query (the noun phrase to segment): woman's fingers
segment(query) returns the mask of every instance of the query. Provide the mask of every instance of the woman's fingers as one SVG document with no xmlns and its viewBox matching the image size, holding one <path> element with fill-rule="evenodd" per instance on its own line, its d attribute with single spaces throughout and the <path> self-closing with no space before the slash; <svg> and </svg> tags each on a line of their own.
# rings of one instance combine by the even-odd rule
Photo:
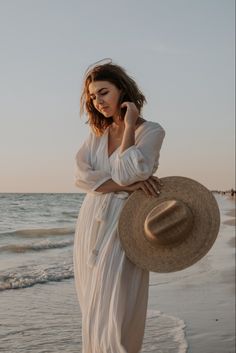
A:
<svg viewBox="0 0 236 353">
<path fill-rule="evenodd" d="M 149 181 L 144 181 L 144 184 L 147 188 L 149 192 L 149 194 L 156 196 L 157 196 L 161 193 L 160 192 L 159 188 L 153 180 L 147 180 Z"/>
<path fill-rule="evenodd" d="M 152 189 L 152 194 L 153 192 L 155 196 L 160 194 L 161 190 L 162 185 L 163 187 L 163 183 L 158 177 L 154 176 L 151 176 L 150 178 L 145 181 L 147 186 L 149 189 L 149 191 L 151 187 Z"/>
<path fill-rule="evenodd" d="M 144 182 L 140 182 L 140 188 L 144 191 L 147 196 L 151 195 L 150 194 L 150 192 L 147 186 Z"/>
<path fill-rule="evenodd" d="M 150 182 L 155 190 L 157 194 L 160 194 L 161 185 L 160 184 L 155 182 L 156 181 L 150 180 Z"/>
<path fill-rule="evenodd" d="M 155 176 L 151 176 L 146 180 L 138 182 L 133 184 L 133 188 L 132 190 L 134 191 L 138 189 L 142 189 L 145 193 L 147 196 L 152 195 L 157 197 L 160 193 L 161 187 L 163 184 L 159 179 L 159 178 Z"/>
<path fill-rule="evenodd" d="M 156 176 L 152 176 L 149 178 L 155 181 L 162 186 L 164 185 L 162 181 Z"/>
</svg>

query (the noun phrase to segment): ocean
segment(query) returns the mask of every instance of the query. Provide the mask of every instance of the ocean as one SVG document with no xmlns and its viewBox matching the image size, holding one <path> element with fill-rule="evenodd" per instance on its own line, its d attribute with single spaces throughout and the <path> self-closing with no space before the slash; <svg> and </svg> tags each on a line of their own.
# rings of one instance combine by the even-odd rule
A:
<svg viewBox="0 0 236 353">
<path fill-rule="evenodd" d="M 80 193 L 50 194 L 34 193 L 30 194 L 16 193 L 1 193 L 0 198 L 0 351 L 8 353 L 60 353 L 82 353 L 81 332 L 81 314 L 75 291 L 73 271 L 73 246 L 75 226 L 79 211 L 85 195 Z M 180 271 L 177 275 L 173 274 L 169 275 L 151 273 L 150 280 L 150 303 L 148 310 L 142 353 L 154 352 L 159 353 L 177 353 L 194 352 L 194 342 L 189 345 L 188 332 L 191 337 L 191 328 L 177 310 L 168 311 L 163 309 L 166 305 L 157 305 L 163 302 L 163 297 L 158 300 L 158 288 L 162 289 L 187 278 L 195 276 L 198 281 L 201 274 L 205 276 L 212 271 L 212 266 L 205 266 L 200 270 L 195 266 L 189 271 Z M 228 205 L 228 210 L 233 209 L 222 196 L 216 195 L 221 208 Z M 229 259 L 226 267 L 231 269 L 233 265 L 233 258 Z"/>
</svg>

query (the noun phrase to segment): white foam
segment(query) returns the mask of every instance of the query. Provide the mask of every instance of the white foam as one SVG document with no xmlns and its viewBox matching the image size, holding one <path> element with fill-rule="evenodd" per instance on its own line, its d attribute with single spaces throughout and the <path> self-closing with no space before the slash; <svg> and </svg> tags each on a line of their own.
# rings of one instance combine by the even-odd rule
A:
<svg viewBox="0 0 236 353">
<path fill-rule="evenodd" d="M 12 244 L 1 246 L 0 247 L 0 253 L 8 251 L 6 252 L 18 253 L 34 251 L 40 251 L 44 250 L 51 249 L 61 248 L 69 246 L 73 244 L 73 239 L 71 240 L 65 240 L 57 242 L 48 240 L 43 241 L 35 243 L 16 244 Z"/>
<path fill-rule="evenodd" d="M 184 332 L 185 325 L 184 321 L 177 317 L 165 314 L 159 311 L 155 310 L 148 310 L 147 314 L 147 318 L 144 339 L 143 348 L 141 353 L 187 353 L 188 344 L 185 337 L 185 330 Z"/>
<path fill-rule="evenodd" d="M 11 269 L 0 272 L 0 291 L 30 287 L 36 284 L 42 284 L 44 283 L 62 281 L 66 279 L 73 278 L 73 266 L 71 262 L 64 262 L 60 264 L 56 263 L 49 265 L 35 265 L 31 264 L 22 266 L 18 266 L 18 268 Z"/>
</svg>

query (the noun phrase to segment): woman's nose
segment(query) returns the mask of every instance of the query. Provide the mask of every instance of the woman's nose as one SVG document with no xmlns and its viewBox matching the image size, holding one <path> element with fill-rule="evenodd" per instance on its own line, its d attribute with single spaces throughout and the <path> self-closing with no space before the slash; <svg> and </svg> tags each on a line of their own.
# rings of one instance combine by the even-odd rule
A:
<svg viewBox="0 0 236 353">
<path fill-rule="evenodd" d="M 103 102 L 103 98 L 101 97 L 99 97 L 98 96 L 97 101 L 99 104 Z"/>
</svg>

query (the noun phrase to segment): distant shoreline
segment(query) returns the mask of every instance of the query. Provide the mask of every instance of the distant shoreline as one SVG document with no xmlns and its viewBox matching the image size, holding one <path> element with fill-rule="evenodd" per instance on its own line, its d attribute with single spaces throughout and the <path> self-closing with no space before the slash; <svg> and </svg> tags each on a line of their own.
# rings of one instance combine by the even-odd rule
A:
<svg viewBox="0 0 236 353">
<path fill-rule="evenodd" d="M 231 190 L 223 191 L 215 190 L 211 190 L 212 193 L 215 193 L 223 195 L 228 195 L 232 197 L 235 197 L 236 193 L 236 190 L 232 189 Z"/>
<path fill-rule="evenodd" d="M 87 193 L 77 192 L 79 191 L 69 192 L 36 192 L 38 191 L 32 192 L 14 192 L 0 191 L 0 195 L 15 194 L 23 195 L 32 194 L 67 194 L 85 194 Z M 236 196 L 236 190 L 233 189 L 231 190 L 222 191 L 218 190 L 209 190 L 213 193 L 224 195 Z"/>
</svg>

